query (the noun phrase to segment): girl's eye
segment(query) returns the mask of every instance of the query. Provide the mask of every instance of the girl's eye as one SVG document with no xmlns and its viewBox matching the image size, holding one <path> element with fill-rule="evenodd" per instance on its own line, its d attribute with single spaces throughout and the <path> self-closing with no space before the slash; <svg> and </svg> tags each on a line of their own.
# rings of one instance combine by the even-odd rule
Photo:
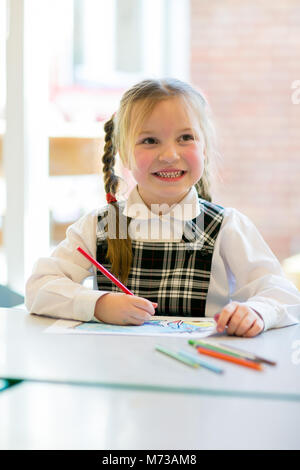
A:
<svg viewBox="0 0 300 470">
<path fill-rule="evenodd" d="M 185 134 L 181 136 L 181 137 L 183 141 L 194 140 L 194 136 L 191 134 Z"/>
<path fill-rule="evenodd" d="M 156 141 L 156 139 L 151 137 L 147 137 L 149 138 L 145 138 L 142 142 L 142 144 L 150 144 L 150 145 L 155 143 Z"/>
</svg>

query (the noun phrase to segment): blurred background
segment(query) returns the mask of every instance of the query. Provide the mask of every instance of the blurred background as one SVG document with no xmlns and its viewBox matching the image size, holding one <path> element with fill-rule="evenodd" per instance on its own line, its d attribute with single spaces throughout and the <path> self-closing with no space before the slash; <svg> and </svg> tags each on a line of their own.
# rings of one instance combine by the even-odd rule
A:
<svg viewBox="0 0 300 470">
<path fill-rule="evenodd" d="M 10 0 L 0 0 L 0 284 L 7 284 L 22 294 L 24 290 L 24 281 L 30 273 L 34 262 L 40 256 L 48 256 L 53 248 L 65 237 L 66 228 L 83 214 L 105 203 L 101 172 L 101 157 L 103 145 L 103 124 L 117 108 L 119 100 L 126 89 L 143 78 L 172 76 L 189 82 L 203 92 L 211 105 L 218 135 L 220 157 L 214 182 L 213 201 L 224 206 L 233 206 L 251 218 L 292 279 L 298 283 L 300 236 L 300 0 L 215 0 Z M 119 166 L 119 174 L 127 177 Z"/>
</svg>

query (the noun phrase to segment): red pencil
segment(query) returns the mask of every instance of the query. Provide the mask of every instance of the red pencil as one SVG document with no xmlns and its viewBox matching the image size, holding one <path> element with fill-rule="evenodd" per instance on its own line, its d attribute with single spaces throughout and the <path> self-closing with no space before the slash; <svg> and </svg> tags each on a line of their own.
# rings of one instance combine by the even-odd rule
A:
<svg viewBox="0 0 300 470">
<path fill-rule="evenodd" d="M 196 346 L 197 351 L 201 354 L 207 355 L 227 361 L 235 363 L 244 366 L 258 370 L 263 370 L 262 366 L 256 362 L 254 362 L 244 359 L 235 357 L 219 352 L 208 349 L 204 347 Z"/>
<path fill-rule="evenodd" d="M 103 266 L 87 253 L 80 247 L 76 249 L 83 255 L 93 264 L 108 278 L 125 293 L 130 295 L 134 295 L 135 294 L 131 291 L 123 284 L 112 274 Z"/>
</svg>

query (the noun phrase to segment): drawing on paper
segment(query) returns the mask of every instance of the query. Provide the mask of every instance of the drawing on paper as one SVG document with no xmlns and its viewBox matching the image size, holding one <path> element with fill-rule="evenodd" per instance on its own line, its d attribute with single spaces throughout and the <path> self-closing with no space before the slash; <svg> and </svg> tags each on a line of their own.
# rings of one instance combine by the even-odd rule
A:
<svg viewBox="0 0 300 470">
<path fill-rule="evenodd" d="M 192 317 L 188 318 L 184 317 L 157 316 L 154 320 L 150 320 L 139 326 L 133 325 L 115 325 L 98 322 L 82 322 L 71 320 L 65 320 L 61 319 L 56 321 L 50 326 L 45 329 L 45 332 L 57 334 L 97 334 L 116 335 L 155 336 L 198 337 L 202 337 L 209 336 L 216 333 L 216 324 L 213 319 Z"/>
<path fill-rule="evenodd" d="M 82 323 L 75 326 L 75 330 L 78 330 L 93 333 L 115 333 L 128 334 L 157 335 L 171 334 L 172 336 L 175 334 L 179 335 L 184 334 L 197 334 L 208 333 L 215 329 L 215 321 L 200 321 L 178 320 L 160 320 L 156 319 L 145 322 L 143 325 L 138 326 L 130 325 L 123 326 L 100 323 Z"/>
</svg>

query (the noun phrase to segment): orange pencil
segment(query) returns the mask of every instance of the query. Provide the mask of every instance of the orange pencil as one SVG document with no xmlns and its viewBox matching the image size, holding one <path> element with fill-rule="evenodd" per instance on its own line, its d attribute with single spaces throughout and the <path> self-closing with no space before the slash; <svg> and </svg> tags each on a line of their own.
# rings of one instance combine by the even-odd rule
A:
<svg viewBox="0 0 300 470">
<path fill-rule="evenodd" d="M 217 358 L 227 361 L 231 362 L 244 366 L 258 370 L 263 370 L 262 366 L 256 362 L 253 362 L 245 359 L 239 358 L 233 356 L 227 355 L 223 353 L 211 350 L 204 347 L 198 346 L 196 348 L 199 353 L 203 354 Z"/>
</svg>

